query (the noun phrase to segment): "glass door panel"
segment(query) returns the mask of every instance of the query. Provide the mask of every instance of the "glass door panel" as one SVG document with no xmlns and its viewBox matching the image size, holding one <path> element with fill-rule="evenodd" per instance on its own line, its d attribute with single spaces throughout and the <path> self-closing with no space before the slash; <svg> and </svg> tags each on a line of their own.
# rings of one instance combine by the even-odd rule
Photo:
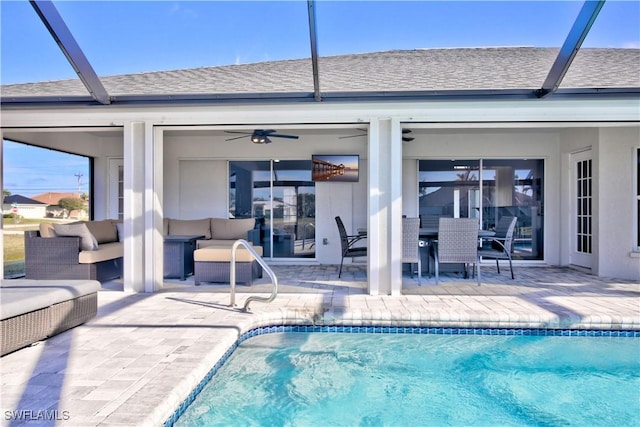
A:
<svg viewBox="0 0 640 427">
<path fill-rule="evenodd" d="M 261 227 L 261 239 L 264 256 L 268 258 L 293 258 L 300 257 L 315 258 L 315 184 L 311 179 L 311 161 L 285 160 L 287 161 L 229 161 L 229 215 L 233 218 L 256 218 Z"/>
<path fill-rule="evenodd" d="M 315 254 L 315 184 L 311 178 L 311 170 L 312 164 L 310 160 L 285 160 L 273 163 L 273 197 L 272 201 L 273 223 L 273 237 L 274 257 L 308 257 L 313 258 Z"/>
<path fill-rule="evenodd" d="M 525 160 L 517 159 L 503 159 L 497 160 L 487 159 L 482 161 L 482 219 L 483 229 L 493 229 L 502 216 L 514 216 L 518 218 L 514 235 L 514 259 L 543 259 L 543 187 L 544 161 L 540 159 Z"/>
<path fill-rule="evenodd" d="M 419 211 L 424 220 L 428 218 L 433 219 L 440 217 L 469 218 L 478 218 L 480 213 L 479 160 L 420 160 L 419 165 Z"/>
<path fill-rule="evenodd" d="M 438 217 L 461 217 L 478 218 L 483 229 L 492 230 L 502 216 L 516 216 L 518 220 L 514 236 L 514 259 L 543 259 L 543 199 L 544 160 L 539 159 L 484 159 L 480 160 L 419 160 L 419 211 L 424 227 L 437 226 Z"/>
</svg>

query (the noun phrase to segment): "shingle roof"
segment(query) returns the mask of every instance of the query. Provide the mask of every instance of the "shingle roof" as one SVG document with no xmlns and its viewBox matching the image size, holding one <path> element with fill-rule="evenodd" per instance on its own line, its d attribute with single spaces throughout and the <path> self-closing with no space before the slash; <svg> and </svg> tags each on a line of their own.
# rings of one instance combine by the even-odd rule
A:
<svg viewBox="0 0 640 427">
<path fill-rule="evenodd" d="M 490 48 L 428 49 L 401 50 L 323 57 L 319 58 L 320 91 L 325 92 L 466 90 L 471 89 L 536 89 L 541 87 L 558 53 L 558 48 L 512 47 Z M 313 92 L 312 62 L 309 58 L 258 63 L 141 73 L 105 77 L 100 78 L 110 96 L 127 95 L 147 95 L 215 93 L 226 94 L 295 92 Z M 640 87 L 640 49 L 622 49 L 586 48 L 579 51 L 560 87 L 573 88 Z M 0 86 L 4 97 L 63 95 L 68 96 L 86 96 L 87 92 L 79 79 Z"/>
<path fill-rule="evenodd" d="M 4 199 L 3 203 L 6 204 L 11 204 L 15 203 L 21 205 L 45 205 L 47 204 L 21 195 L 17 195 L 12 195 L 4 197 Z"/>
<path fill-rule="evenodd" d="M 48 193 L 43 193 L 32 197 L 32 199 L 37 201 L 43 203 L 51 205 L 57 205 L 62 198 L 80 198 L 79 193 L 59 192 L 46 192 Z"/>
</svg>

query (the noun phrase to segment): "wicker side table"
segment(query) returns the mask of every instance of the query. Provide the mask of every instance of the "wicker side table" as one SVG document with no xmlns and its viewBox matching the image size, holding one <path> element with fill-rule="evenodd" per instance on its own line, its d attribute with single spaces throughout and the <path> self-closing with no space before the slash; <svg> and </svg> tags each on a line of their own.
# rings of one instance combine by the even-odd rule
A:
<svg viewBox="0 0 640 427">
<path fill-rule="evenodd" d="M 172 235 L 164 237 L 164 278 L 178 278 L 185 281 L 187 275 L 193 274 L 194 270 L 194 261 L 193 254 L 196 247 L 196 243 L 198 239 L 203 239 L 204 235 Z"/>
</svg>

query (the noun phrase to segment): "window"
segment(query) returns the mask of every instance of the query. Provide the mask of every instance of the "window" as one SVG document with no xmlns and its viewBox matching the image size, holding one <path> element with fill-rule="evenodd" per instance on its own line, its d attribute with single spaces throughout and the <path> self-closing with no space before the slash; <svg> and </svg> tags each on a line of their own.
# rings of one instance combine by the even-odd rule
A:
<svg viewBox="0 0 640 427">
<path fill-rule="evenodd" d="M 544 161 L 540 159 L 483 159 L 479 160 L 419 160 L 419 214 L 424 219 L 430 217 L 457 217 L 478 218 L 483 229 L 493 229 L 502 216 L 516 216 L 518 220 L 514 237 L 514 259 L 543 260 L 543 206 L 544 198 L 543 191 Z"/>
<path fill-rule="evenodd" d="M 229 161 L 229 214 L 231 218 L 257 218 L 261 223 L 261 238 L 264 256 L 276 258 L 315 258 L 315 184 L 311 179 L 312 160 L 275 160 L 273 161 Z"/>
<path fill-rule="evenodd" d="M 23 233 L 25 229 L 37 229 L 37 224 L 44 222 L 69 222 L 90 219 L 92 204 L 91 198 L 93 159 L 88 157 L 3 139 L 3 214 L 4 218 L 3 227 L 12 231 L 4 234 L 4 266 L 5 278 L 19 277 L 24 275 L 24 237 Z"/>
</svg>

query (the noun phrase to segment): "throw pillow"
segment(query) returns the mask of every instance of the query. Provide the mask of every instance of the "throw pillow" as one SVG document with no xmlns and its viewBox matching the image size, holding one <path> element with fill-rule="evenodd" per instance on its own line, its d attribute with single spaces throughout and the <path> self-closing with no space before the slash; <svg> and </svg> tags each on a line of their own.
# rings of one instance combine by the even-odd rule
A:
<svg viewBox="0 0 640 427">
<path fill-rule="evenodd" d="M 169 225 L 169 235 L 203 235 L 205 239 L 210 239 L 211 235 L 210 222 L 208 218 L 206 219 L 183 220 L 175 219 L 171 219 Z"/>
<path fill-rule="evenodd" d="M 50 238 L 57 237 L 54 227 L 55 226 L 51 223 L 40 223 L 39 227 L 40 237 L 46 238 Z"/>
<path fill-rule="evenodd" d="M 111 220 L 101 220 L 97 221 L 90 221 L 86 223 L 88 229 L 95 238 L 98 244 L 115 242 L 119 240 L 118 239 L 117 230 L 113 221 Z"/>
<path fill-rule="evenodd" d="M 255 222 L 255 218 L 235 219 L 211 218 L 212 238 L 215 239 L 233 240 L 242 239 L 248 239 L 248 231 L 254 228 Z"/>
<path fill-rule="evenodd" d="M 85 223 L 75 223 L 71 224 L 54 224 L 55 232 L 57 236 L 64 236 L 79 237 L 81 238 L 80 245 L 80 250 L 89 250 L 87 251 L 97 250 L 98 246 L 97 240 L 90 232 Z"/>
</svg>

